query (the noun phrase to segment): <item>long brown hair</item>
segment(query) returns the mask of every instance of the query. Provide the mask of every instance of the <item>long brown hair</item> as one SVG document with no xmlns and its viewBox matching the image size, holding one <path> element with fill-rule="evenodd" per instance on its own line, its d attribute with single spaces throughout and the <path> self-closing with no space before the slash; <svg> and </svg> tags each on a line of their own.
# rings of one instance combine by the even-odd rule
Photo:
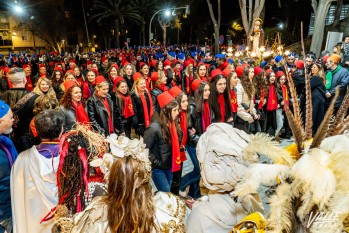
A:
<svg viewBox="0 0 349 233">
<path fill-rule="evenodd" d="M 261 71 L 253 80 L 254 85 L 255 89 L 255 94 L 256 96 L 260 96 L 263 89 L 265 94 L 267 90 L 267 84 L 265 76 L 265 71 Z"/>
<path fill-rule="evenodd" d="M 197 88 L 197 89 L 194 94 L 194 98 L 196 107 L 196 112 L 202 113 L 203 111 L 204 101 L 203 97 L 204 91 L 206 85 L 210 85 L 206 82 L 201 82 Z"/>
<path fill-rule="evenodd" d="M 81 87 L 77 84 L 75 84 L 67 90 L 66 91 L 64 94 L 64 95 L 60 101 L 60 103 L 59 104 L 64 106 L 67 110 L 68 109 L 72 106 L 72 94 L 73 90 L 75 87 L 79 87 L 81 90 Z M 83 104 L 84 106 L 85 104 L 83 99 L 82 97 L 81 101 Z"/>
<path fill-rule="evenodd" d="M 152 199 L 152 192 L 149 180 L 150 176 L 145 169 L 143 164 L 137 160 L 129 156 L 118 159 L 116 159 L 111 168 L 109 177 L 108 192 L 107 196 L 105 198 L 108 210 L 108 224 L 110 231 L 114 233 L 137 232 L 148 233 L 152 232 L 154 223 L 153 217 L 154 215 L 154 209 Z"/>
<path fill-rule="evenodd" d="M 124 110 L 124 99 L 120 96 L 122 95 L 118 90 L 119 86 L 123 83 L 125 83 L 128 89 L 127 82 L 124 80 L 122 80 L 117 83 L 115 92 L 116 102 L 117 106 L 119 107 L 121 112 Z M 129 90 L 127 89 L 126 97 L 127 96 L 129 95 Z"/>
<path fill-rule="evenodd" d="M 172 122 L 172 109 L 178 106 L 179 106 L 177 100 L 172 100 L 171 102 L 166 105 L 162 108 L 160 110 L 159 123 L 161 127 L 161 132 L 164 140 L 168 142 L 169 143 L 171 143 L 171 136 L 169 128 Z M 177 133 L 178 133 L 180 129 L 177 123 L 178 122 L 176 119 L 176 123 Z"/>
<path fill-rule="evenodd" d="M 311 74 L 311 76 L 316 76 L 320 77 L 326 87 L 326 79 L 324 70 L 322 65 L 318 63 L 314 63 L 313 65 L 317 66 L 318 70 L 319 70 L 317 74 Z"/>
<path fill-rule="evenodd" d="M 250 99 L 252 99 L 254 94 L 254 88 L 252 83 L 249 79 L 249 70 L 252 68 L 248 66 L 247 65 L 244 69 L 243 73 L 241 77 L 241 83 L 244 90 L 247 94 Z"/>
</svg>

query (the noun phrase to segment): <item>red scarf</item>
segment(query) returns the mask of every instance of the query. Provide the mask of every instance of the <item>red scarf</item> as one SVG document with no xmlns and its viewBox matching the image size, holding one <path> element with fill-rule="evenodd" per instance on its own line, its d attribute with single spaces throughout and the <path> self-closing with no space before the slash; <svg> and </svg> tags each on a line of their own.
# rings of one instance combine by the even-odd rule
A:
<svg viewBox="0 0 349 233">
<path fill-rule="evenodd" d="M 148 91 L 146 91 L 150 104 L 150 109 L 148 109 L 146 100 L 143 94 L 141 93 L 139 93 L 141 100 L 143 108 L 144 114 L 144 124 L 146 129 L 150 124 L 150 120 L 153 114 L 153 104 L 152 99 Z"/>
<path fill-rule="evenodd" d="M 81 77 L 77 79 L 77 82 L 80 87 L 83 86 L 84 82 L 82 78 L 83 77 Z"/>
<path fill-rule="evenodd" d="M 99 97 L 106 108 L 108 113 L 108 120 L 109 130 L 110 134 L 114 133 L 113 119 L 110 106 L 107 98 L 105 96 L 104 98 L 100 97 Z"/>
<path fill-rule="evenodd" d="M 231 104 L 232 112 L 236 113 L 238 109 L 238 105 L 236 95 L 234 88 L 233 87 L 230 93 L 231 100 Z"/>
<path fill-rule="evenodd" d="M 263 105 L 265 97 L 265 92 L 264 87 L 261 92 L 261 95 L 258 106 L 258 109 L 262 109 L 263 107 Z"/>
<path fill-rule="evenodd" d="M 147 90 L 151 91 L 152 90 L 152 86 L 150 80 L 149 81 L 149 76 L 144 75 L 143 78 L 145 79 L 146 85 Z"/>
<path fill-rule="evenodd" d="M 289 99 L 287 87 L 284 83 L 282 86 L 283 97 L 284 101 L 284 105 L 283 110 L 285 109 L 285 106 L 289 106 Z"/>
<path fill-rule="evenodd" d="M 206 76 L 200 76 L 200 79 L 203 81 L 208 82 L 208 80 Z"/>
<path fill-rule="evenodd" d="M 225 122 L 225 101 L 224 97 L 222 93 L 221 92 L 218 96 L 218 101 L 220 109 L 221 117 L 220 122 Z"/>
<path fill-rule="evenodd" d="M 267 111 L 272 111 L 277 109 L 278 108 L 277 105 L 278 105 L 277 100 L 277 96 L 276 94 L 274 85 L 270 85 L 269 89 L 267 105 Z"/>
<path fill-rule="evenodd" d="M 76 121 L 82 124 L 88 124 L 90 121 L 88 116 L 82 103 L 80 101 L 77 106 L 76 106 L 74 102 L 72 102 L 72 106 L 75 110 L 76 116 Z"/>
<path fill-rule="evenodd" d="M 159 84 L 161 85 L 157 85 L 155 86 L 163 92 L 168 91 L 168 86 L 167 88 L 166 84 Z"/>
<path fill-rule="evenodd" d="M 172 172 L 175 172 L 180 170 L 181 168 L 181 161 L 182 163 L 180 152 L 180 147 L 179 140 L 175 123 L 176 122 L 172 121 L 170 127 L 171 140 L 172 148 Z"/>
<path fill-rule="evenodd" d="M 185 89 L 186 93 L 187 94 L 189 95 L 191 91 L 190 84 L 192 83 L 193 79 L 192 75 L 190 73 L 190 76 L 187 76 L 185 77 L 186 81 L 185 79 L 186 83 L 186 91 Z"/>
<path fill-rule="evenodd" d="M 27 82 L 25 87 L 27 91 L 32 91 L 33 89 L 33 85 L 31 79 L 31 77 L 29 76 L 26 77 Z"/>
<path fill-rule="evenodd" d="M 94 83 L 90 84 L 88 82 L 84 82 L 86 83 L 83 83 L 82 90 L 83 97 L 84 99 L 88 99 L 92 94 L 92 92 L 89 85 L 95 86 L 95 84 Z"/>
<path fill-rule="evenodd" d="M 204 100 L 204 106 L 202 116 L 202 120 L 203 132 L 205 132 L 207 128 L 211 123 L 211 121 L 210 108 L 207 100 Z"/>
<path fill-rule="evenodd" d="M 119 92 L 119 94 L 123 100 L 123 105 L 124 107 L 122 111 L 122 116 L 123 114 L 124 118 L 128 118 L 134 115 L 133 104 L 132 106 L 132 101 L 129 95 L 128 96 L 124 96 L 123 94 Z"/>
<path fill-rule="evenodd" d="M 7 76 L 6 76 L 8 84 L 8 89 L 12 89 L 13 88 L 13 84 L 12 84 Z"/>
<path fill-rule="evenodd" d="M 183 136 L 181 144 L 181 149 L 182 149 L 180 153 L 181 153 L 181 161 L 185 161 L 186 159 L 185 151 L 184 151 L 187 140 L 188 129 L 187 126 L 187 117 L 186 112 L 182 110 L 180 114 L 180 126 L 183 132 Z"/>
</svg>

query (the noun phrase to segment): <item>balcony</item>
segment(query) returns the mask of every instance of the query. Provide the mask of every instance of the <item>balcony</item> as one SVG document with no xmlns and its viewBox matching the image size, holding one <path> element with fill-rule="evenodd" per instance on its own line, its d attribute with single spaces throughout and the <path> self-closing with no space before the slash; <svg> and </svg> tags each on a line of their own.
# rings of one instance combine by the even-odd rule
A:
<svg viewBox="0 0 349 233">
<path fill-rule="evenodd" d="M 10 24 L 8 23 L 0 23 L 0 30 L 10 30 Z"/>
<path fill-rule="evenodd" d="M 0 40 L 0 47 L 9 47 L 13 45 L 12 40 Z"/>
</svg>

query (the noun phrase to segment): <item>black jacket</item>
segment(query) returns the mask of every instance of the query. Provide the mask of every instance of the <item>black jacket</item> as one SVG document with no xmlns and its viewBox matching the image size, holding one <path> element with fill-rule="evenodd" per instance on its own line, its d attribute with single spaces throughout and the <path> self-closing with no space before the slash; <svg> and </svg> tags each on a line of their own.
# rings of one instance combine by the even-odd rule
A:
<svg viewBox="0 0 349 233">
<path fill-rule="evenodd" d="M 61 105 L 59 108 L 60 112 L 62 112 L 64 117 L 64 122 L 63 129 L 64 127 L 64 132 L 71 130 L 76 123 L 76 113 L 74 108 L 72 107 L 71 107 L 68 109 Z"/>
<path fill-rule="evenodd" d="M 133 86 L 134 81 L 131 75 L 131 78 L 128 78 L 127 75 L 124 75 L 123 77 L 127 84 L 129 91 L 131 91 Z"/>
<path fill-rule="evenodd" d="M 87 101 L 87 111 L 90 121 L 95 129 L 103 133 L 107 136 L 110 134 L 109 129 L 108 112 L 106 108 L 103 103 L 97 95 L 95 92 Z M 120 111 L 120 109 L 115 105 L 108 94 L 107 97 L 106 97 L 108 101 L 111 113 L 112 120 L 114 125 L 114 132 L 119 134 L 124 132 L 124 127 L 122 123 Z"/>
<path fill-rule="evenodd" d="M 143 136 L 145 128 L 144 121 L 144 111 L 142 103 L 141 98 L 138 96 L 133 92 L 132 91 L 131 96 L 132 102 L 134 110 L 134 114 L 136 117 L 136 119 L 133 125 L 133 127 L 136 131 L 137 134 Z M 150 101 L 147 94 L 145 95 L 145 99 L 147 103 L 148 108 L 150 111 Z"/>
<path fill-rule="evenodd" d="M 159 96 L 163 91 L 159 89 L 156 87 L 154 87 L 150 92 L 152 99 L 154 110 L 154 112 L 156 112 L 160 113 L 160 107 L 157 100 L 157 96 Z"/>
<path fill-rule="evenodd" d="M 152 122 L 150 126 L 145 130 L 144 135 L 144 142 L 149 150 L 149 157 L 153 168 L 164 169 L 168 169 L 172 167 L 172 145 L 165 141 L 162 136 L 160 124 L 157 122 Z"/>
</svg>

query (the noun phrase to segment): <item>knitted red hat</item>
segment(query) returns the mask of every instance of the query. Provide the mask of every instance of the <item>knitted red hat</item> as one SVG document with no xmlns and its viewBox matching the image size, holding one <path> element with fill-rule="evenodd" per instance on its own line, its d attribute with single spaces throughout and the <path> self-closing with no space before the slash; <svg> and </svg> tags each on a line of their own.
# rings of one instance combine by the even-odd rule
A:
<svg viewBox="0 0 349 233">
<path fill-rule="evenodd" d="M 277 71 L 276 74 L 275 74 L 277 79 L 281 77 L 281 76 L 285 76 L 284 72 L 280 70 L 281 71 Z"/>
<path fill-rule="evenodd" d="M 175 87 L 172 87 L 169 91 L 170 94 L 174 97 L 176 97 L 182 93 L 184 92 L 177 86 L 173 86 Z"/>
<path fill-rule="evenodd" d="M 168 104 L 175 99 L 174 98 L 168 91 L 166 91 L 157 96 L 158 104 L 159 102 L 159 107 L 162 108 Z"/>
<path fill-rule="evenodd" d="M 218 75 L 223 75 L 222 71 L 219 69 L 215 69 L 211 71 L 210 76 L 212 78 Z"/>
<path fill-rule="evenodd" d="M 195 92 L 198 87 L 203 81 L 199 79 L 195 79 L 192 83 L 191 86 L 192 90 Z"/>
</svg>

